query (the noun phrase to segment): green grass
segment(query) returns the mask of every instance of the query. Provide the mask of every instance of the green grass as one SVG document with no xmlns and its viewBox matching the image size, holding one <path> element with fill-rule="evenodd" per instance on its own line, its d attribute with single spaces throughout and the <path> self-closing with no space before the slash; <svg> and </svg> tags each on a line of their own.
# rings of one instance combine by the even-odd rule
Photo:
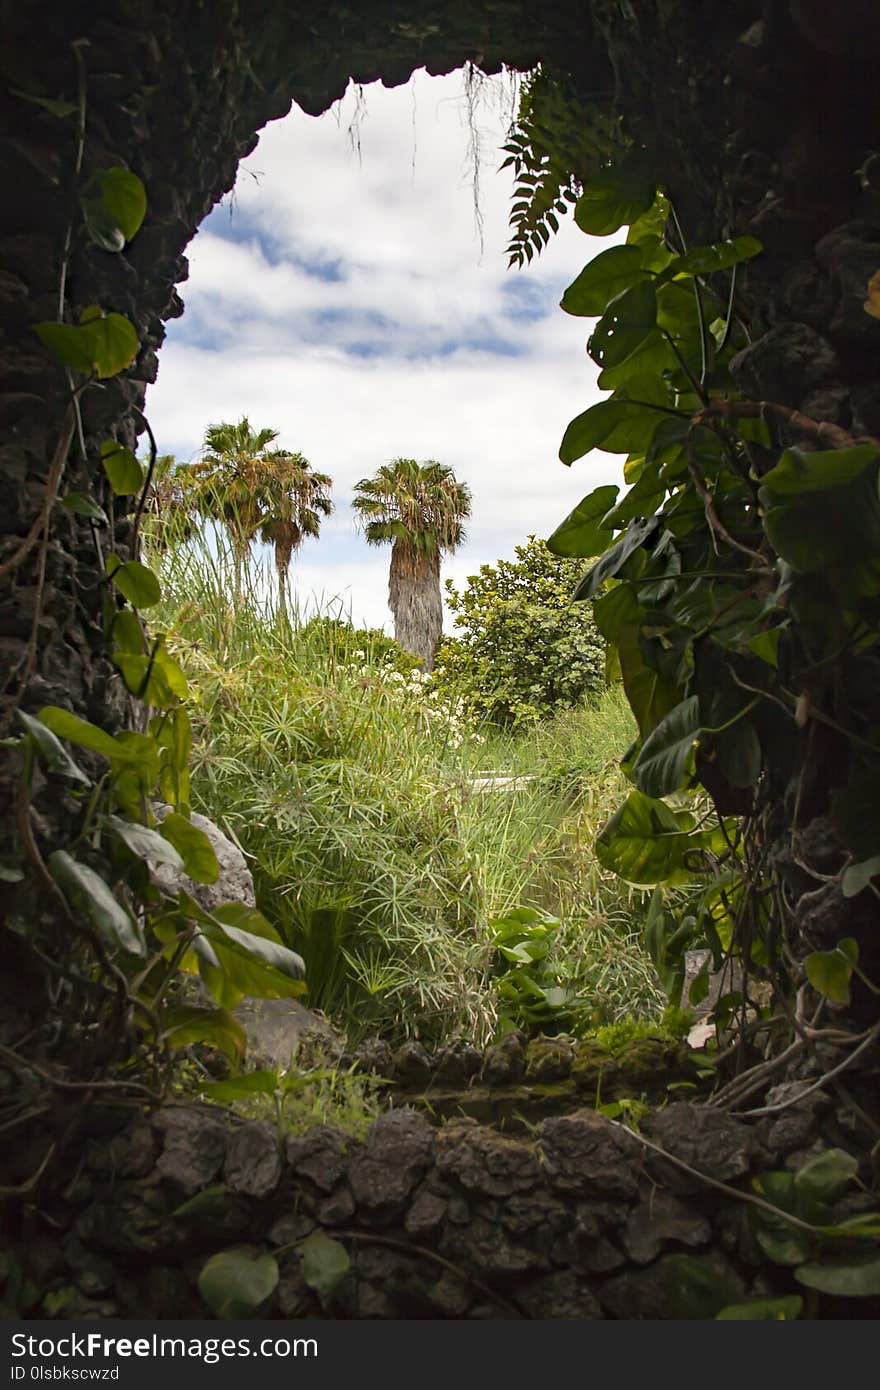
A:
<svg viewBox="0 0 880 1390">
<path fill-rule="evenodd" d="M 630 1014 L 654 1018 L 663 1006 L 657 982 L 637 939 L 643 899 L 603 872 L 590 849 L 594 835 L 619 800 L 625 784 L 614 760 L 632 739 L 632 719 L 619 691 L 606 692 L 593 709 L 571 711 L 520 738 L 471 727 L 440 699 L 381 634 L 358 633 L 296 613 L 289 625 L 278 621 L 270 605 L 272 574 L 251 567 L 241 604 L 231 610 L 231 563 L 220 547 L 193 544 L 168 550 L 160 560 L 165 598 L 160 618 L 194 688 L 193 803 L 232 832 L 250 859 L 260 908 L 306 960 L 310 1004 L 331 1016 L 354 1040 L 369 1033 L 439 1042 L 456 1035 L 486 1042 L 495 1032 L 497 1014 L 488 919 L 518 905 L 535 906 L 561 917 L 564 925 L 553 950 L 560 976 L 592 1000 L 600 1023 Z M 474 779 L 490 773 L 520 779 L 511 789 L 480 790 Z"/>
</svg>

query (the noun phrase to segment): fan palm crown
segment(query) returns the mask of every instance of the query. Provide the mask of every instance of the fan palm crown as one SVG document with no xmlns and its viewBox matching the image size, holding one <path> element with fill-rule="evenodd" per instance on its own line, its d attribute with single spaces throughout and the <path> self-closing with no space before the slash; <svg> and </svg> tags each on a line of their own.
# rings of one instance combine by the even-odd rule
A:
<svg viewBox="0 0 880 1390">
<path fill-rule="evenodd" d="M 465 539 L 464 523 L 471 511 L 471 493 L 467 485 L 456 479 L 452 470 L 433 459 L 420 463 L 410 458 L 398 458 L 380 467 L 372 478 L 359 481 L 352 501 L 368 544 L 393 544 L 389 577 L 389 605 L 394 616 L 396 641 L 422 659 L 429 670 L 442 629 L 442 603 L 440 591 L 440 563 L 442 554 L 454 552 Z"/>
</svg>

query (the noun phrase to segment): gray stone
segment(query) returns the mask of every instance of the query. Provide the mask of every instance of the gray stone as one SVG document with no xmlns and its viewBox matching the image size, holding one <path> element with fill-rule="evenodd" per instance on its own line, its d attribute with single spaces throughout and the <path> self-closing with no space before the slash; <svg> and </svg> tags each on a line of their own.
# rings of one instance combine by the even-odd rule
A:
<svg viewBox="0 0 880 1390">
<path fill-rule="evenodd" d="M 392 1074 L 395 1080 L 406 1088 L 421 1088 L 430 1081 L 432 1072 L 431 1061 L 424 1047 L 417 1041 L 412 1039 L 403 1043 L 394 1054 L 392 1064 Z"/>
<path fill-rule="evenodd" d="M 718 1252 L 711 1255 L 688 1257 L 690 1269 L 698 1270 L 702 1277 L 686 1282 L 682 1280 L 681 1256 L 665 1255 L 651 1265 L 637 1270 L 627 1270 L 610 1278 L 597 1287 L 596 1293 L 603 1307 L 616 1319 L 639 1320 L 713 1318 L 723 1305 L 742 1300 L 746 1284 L 727 1259 Z"/>
<path fill-rule="evenodd" d="M 413 1111 L 401 1110 L 381 1115 L 373 1125 L 364 1142 L 349 1164 L 349 1179 L 356 1204 L 376 1213 L 391 1214 L 400 1210 L 423 1176 L 429 1164 L 434 1140 L 434 1130 L 425 1118 Z"/>
<path fill-rule="evenodd" d="M 539 1130 L 545 1171 L 551 1184 L 560 1190 L 591 1196 L 630 1199 L 635 1195 L 643 1151 L 629 1131 L 591 1110 L 581 1110 L 571 1115 L 552 1118 L 544 1121 Z"/>
<path fill-rule="evenodd" d="M 550 1039 L 541 1037 L 531 1040 L 526 1047 L 525 1062 L 525 1074 L 527 1081 L 550 1082 L 567 1078 L 571 1072 L 573 1056 L 572 1043 L 565 1039 Z"/>
<path fill-rule="evenodd" d="M 711 1237 L 711 1226 L 705 1218 L 671 1194 L 662 1190 L 653 1190 L 649 1196 L 632 1210 L 621 1237 L 625 1253 L 637 1264 L 645 1264 L 657 1257 L 666 1242 L 677 1242 L 693 1248 L 705 1245 Z"/>
<path fill-rule="evenodd" d="M 755 1151 L 755 1136 L 746 1123 L 711 1107 L 677 1102 L 645 1118 L 644 1129 L 649 1138 L 665 1150 L 700 1173 L 721 1181 L 729 1182 L 748 1174 Z M 707 1186 L 695 1177 L 649 1153 L 648 1167 L 669 1189 L 682 1194 L 705 1192 Z"/>
<path fill-rule="evenodd" d="M 810 392 L 825 386 L 841 374 L 841 367 L 832 345 L 814 329 L 803 323 L 784 322 L 777 325 L 762 337 L 739 352 L 731 361 L 730 370 L 737 383 L 747 395 L 799 407 Z"/>
<path fill-rule="evenodd" d="M 156 1167 L 156 1172 L 173 1183 L 186 1195 L 192 1195 L 212 1182 L 222 1167 L 226 1151 L 228 1132 L 222 1120 L 204 1110 L 189 1106 L 169 1107 L 158 1110 L 153 1119 L 153 1125 L 164 1135 L 164 1149 Z"/>
<path fill-rule="evenodd" d="M 489 1196 L 506 1196 L 535 1187 L 541 1174 L 533 1145 L 476 1125 L 475 1121 L 465 1119 L 450 1122 L 439 1131 L 436 1141 L 436 1166 L 441 1175 L 454 1178 L 466 1190 Z"/>
<path fill-rule="evenodd" d="M 479 1072 L 482 1064 L 482 1054 L 471 1044 L 461 1040 L 455 1040 L 437 1051 L 434 1061 L 434 1077 L 437 1082 L 452 1085 L 463 1085 Z"/>
<path fill-rule="evenodd" d="M 588 1287 L 571 1271 L 555 1271 L 530 1282 L 516 1297 L 516 1304 L 532 1319 L 540 1320 L 557 1319 L 579 1319 L 588 1320 L 601 1319 L 604 1315 L 598 1302 Z"/>
<path fill-rule="evenodd" d="M 146 1176 L 151 1170 L 156 1160 L 158 1148 L 153 1130 L 147 1123 L 136 1123 L 131 1128 L 109 1138 L 90 1141 L 86 1151 L 86 1166 L 89 1171 L 103 1179 L 129 1178 Z"/>
<path fill-rule="evenodd" d="M 338 1225 L 349 1220 L 354 1215 L 356 1208 L 353 1194 L 347 1185 L 342 1185 L 334 1190 L 332 1194 L 317 1204 L 316 1209 L 316 1214 L 321 1224 L 331 1226 Z"/>
<path fill-rule="evenodd" d="M 358 1046 L 354 1053 L 354 1059 L 360 1071 L 378 1076 L 386 1079 L 390 1077 L 393 1067 L 393 1055 L 390 1046 L 386 1041 L 379 1039 L 367 1039 Z"/>
<path fill-rule="evenodd" d="M 465 1226 L 447 1226 L 441 1235 L 440 1250 L 442 1254 L 465 1269 L 474 1269 L 488 1275 L 516 1275 L 531 1271 L 544 1271 L 550 1268 L 549 1257 L 526 1241 L 515 1241 L 494 1221 L 483 1215 L 477 1215 Z"/>
<path fill-rule="evenodd" d="M 273 1127 L 266 1122 L 253 1122 L 241 1126 L 233 1135 L 229 1143 L 224 1172 L 226 1182 L 233 1191 L 257 1198 L 267 1197 L 277 1188 L 282 1172 L 278 1136 Z"/>
<path fill-rule="evenodd" d="M 294 999 L 287 998 L 273 999 L 247 998 L 233 1012 L 247 1034 L 247 1062 L 255 1068 L 286 1069 L 301 1058 L 305 1049 L 323 1051 L 326 1059 L 335 1061 L 342 1052 L 342 1039 L 325 1020 Z"/>
<path fill-rule="evenodd" d="M 312 1129 L 302 1136 L 288 1136 L 286 1143 L 286 1156 L 288 1165 L 297 1177 L 304 1178 L 322 1193 L 330 1193 L 346 1172 L 350 1156 L 357 1146 L 357 1142 L 339 1130 L 323 1125 Z"/>
<path fill-rule="evenodd" d="M 524 1036 L 518 1032 L 510 1032 L 498 1043 L 485 1050 L 482 1071 L 482 1079 L 490 1085 L 500 1085 L 513 1084 L 521 1078 L 525 1065 L 525 1057 Z"/>
<path fill-rule="evenodd" d="M 405 1228 L 408 1233 L 418 1239 L 431 1235 L 440 1227 L 447 1212 L 447 1200 L 423 1188 L 416 1196 L 406 1215 Z"/>
<path fill-rule="evenodd" d="M 235 902 L 255 907 L 253 879 L 242 851 L 215 823 L 194 811 L 190 817 L 192 824 L 205 833 L 211 842 L 218 859 L 219 875 L 213 884 L 198 883 L 168 864 L 157 865 L 151 871 L 154 882 L 172 895 L 182 889 L 190 895 L 208 912 L 223 903 Z M 159 803 L 151 807 L 160 823 L 173 808 L 163 803 Z"/>
<path fill-rule="evenodd" d="M 682 997 L 683 1004 L 691 1009 L 696 1020 L 702 1019 L 713 1010 L 720 996 L 742 988 L 742 966 L 735 962 L 729 962 L 719 971 L 711 970 L 712 952 L 706 949 L 685 951 L 685 970 Z M 697 1004 L 690 1003 L 690 987 L 704 966 L 708 965 L 708 992 L 705 998 Z"/>
</svg>

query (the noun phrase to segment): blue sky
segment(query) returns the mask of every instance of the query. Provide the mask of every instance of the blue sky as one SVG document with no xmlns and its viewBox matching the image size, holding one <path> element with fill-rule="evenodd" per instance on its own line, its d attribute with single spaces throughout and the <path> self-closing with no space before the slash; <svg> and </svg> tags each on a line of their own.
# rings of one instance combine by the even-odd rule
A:
<svg viewBox="0 0 880 1390">
<path fill-rule="evenodd" d="M 472 487 L 475 506 L 465 546 L 443 565 L 458 586 L 481 565 L 508 555 L 530 533 L 547 534 L 592 486 L 619 479 L 621 462 L 598 453 L 568 469 L 557 460 L 558 445 L 568 420 L 599 398 L 585 344 L 590 326 L 557 308 L 563 290 L 604 243 L 585 237 L 567 217 L 543 255 L 522 271 L 506 269 L 510 171 L 498 171 L 514 96 L 509 76 L 486 80 L 476 114 L 480 151 L 481 244 L 475 217 L 470 138 L 462 73 L 432 79 L 420 71 L 404 88 L 367 87 L 360 103 L 353 88 L 334 111 L 313 119 L 297 109 L 268 127 L 240 172 L 234 193 L 215 208 L 188 249 L 190 278 L 181 288 L 187 313 L 171 325 L 147 408 L 161 449 L 188 460 L 197 456 L 206 425 L 247 415 L 253 426 L 280 429 L 279 445 L 304 453 L 314 467 L 333 476 L 337 509 L 318 541 L 306 540 L 292 572 L 292 586 L 305 606 L 337 597 L 356 620 L 392 629 L 386 600 L 388 553 L 368 548 L 355 529 L 350 501 L 355 483 L 395 456 L 439 459 Z"/>
</svg>

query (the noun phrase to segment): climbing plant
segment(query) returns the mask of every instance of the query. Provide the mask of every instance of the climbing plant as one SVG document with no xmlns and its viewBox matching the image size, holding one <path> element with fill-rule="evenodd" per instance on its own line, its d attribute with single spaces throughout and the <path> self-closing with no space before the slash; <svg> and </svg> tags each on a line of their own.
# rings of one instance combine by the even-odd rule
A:
<svg viewBox="0 0 880 1390">
<path fill-rule="evenodd" d="M 595 321 L 587 345 L 608 398 L 579 414 L 566 429 L 559 456 L 569 466 L 596 449 L 623 456 L 626 490 L 603 485 L 586 496 L 548 539 L 559 557 L 601 557 L 582 576 L 574 597 L 589 600 L 638 724 L 638 738 L 623 759 L 633 789 L 598 835 L 598 859 L 634 886 L 654 889 L 647 941 L 668 982 L 680 993 L 684 950 L 705 941 L 717 967 L 735 957 L 746 975 L 768 978 L 797 1049 L 813 1045 L 821 1011 L 848 1009 L 848 1020 L 821 1030 L 846 1068 L 878 1037 L 876 901 L 880 888 L 880 732 L 877 722 L 880 592 L 880 442 L 810 418 L 778 402 L 744 399 L 731 372 L 732 359 L 748 342 L 748 326 L 738 307 L 737 276 L 763 248 L 749 236 L 693 247 L 638 150 L 630 149 L 585 181 L 574 214 L 580 228 L 595 236 L 630 227 L 625 242 L 600 252 L 564 292 L 563 310 Z M 718 1021 L 746 1023 L 747 987 L 744 983 L 722 1001 Z M 674 909 L 668 889 L 691 887 L 686 915 Z M 695 1003 L 707 987 L 704 973 L 691 995 Z M 811 1019 L 805 1015 L 808 986 L 814 990 Z"/>
<path fill-rule="evenodd" d="M 2 567 L 9 576 L 35 551 L 39 580 L 34 633 L 40 622 L 46 561 L 54 523 L 65 510 L 87 523 L 103 574 L 103 630 L 130 712 L 129 728 L 104 728 L 54 704 L 29 713 L 21 707 L 28 667 L 19 675 L 18 735 L 6 739 L 6 751 L 18 760 L 17 843 L 6 850 L 0 870 L 10 902 L 2 930 L 28 969 L 44 973 L 54 1012 L 46 1027 L 32 1030 L 20 1046 L 0 1048 L 3 1061 L 26 1075 L 31 1083 L 68 1088 L 101 1086 L 162 1090 L 172 1049 L 207 1042 L 238 1065 L 245 1050 L 244 1032 L 230 1010 L 246 994 L 276 997 L 302 992 L 303 964 L 259 913 L 236 903 L 207 909 L 180 883 L 182 875 L 205 885 L 218 879 L 218 863 L 209 838 L 190 820 L 188 687 L 183 671 L 166 649 L 164 633 L 149 633 L 141 615 L 162 597 L 158 578 L 138 557 L 138 533 L 156 463 L 156 443 L 145 419 L 151 450 L 146 469 L 122 441 L 110 436 L 92 457 L 86 447 L 80 405 L 86 393 L 130 368 L 141 347 L 136 328 L 127 317 L 98 304 L 74 305 L 68 287 L 73 252 L 84 240 L 108 255 L 119 255 L 137 235 L 147 210 L 147 193 L 139 177 L 121 164 L 85 170 L 87 81 L 82 50 L 77 47 L 78 103 L 41 103 L 58 119 L 76 118 L 75 153 L 70 216 L 62 249 L 57 318 L 34 323 L 35 334 L 64 371 L 69 395 L 65 423 L 46 479 L 45 494 L 31 529 Z M 89 492 L 64 491 L 65 469 L 72 450 L 90 468 L 102 471 L 116 503 L 110 516 Z M 63 831 L 46 839 L 39 807 L 51 801 L 62 809 Z M 203 996 L 180 990 L 178 981 L 184 974 L 201 976 Z"/>
</svg>

